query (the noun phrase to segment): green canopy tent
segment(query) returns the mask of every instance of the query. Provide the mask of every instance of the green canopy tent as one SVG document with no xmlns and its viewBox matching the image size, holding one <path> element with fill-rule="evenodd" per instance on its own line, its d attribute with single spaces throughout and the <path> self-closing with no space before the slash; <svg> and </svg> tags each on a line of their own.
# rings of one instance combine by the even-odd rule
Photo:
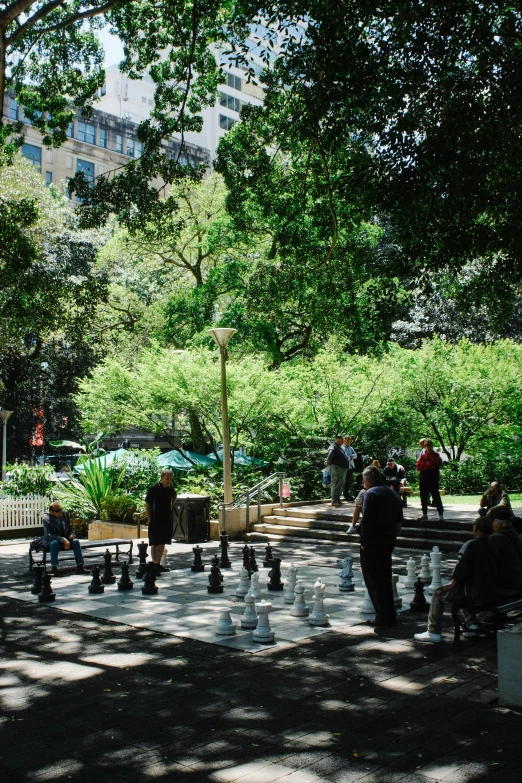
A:
<svg viewBox="0 0 522 783">
<path fill-rule="evenodd" d="M 264 467 L 268 465 L 268 462 L 257 458 L 249 457 L 245 455 L 239 451 L 234 451 L 234 464 L 245 466 L 253 466 Z M 223 452 L 221 448 L 218 452 L 218 454 L 221 462 Z M 214 462 L 216 458 L 213 456 Z"/>
<path fill-rule="evenodd" d="M 157 459 L 158 465 L 162 468 L 170 468 L 174 470 L 188 471 L 194 467 L 194 464 L 207 467 L 214 465 L 216 461 L 214 456 L 207 456 L 183 450 L 181 452 L 175 449 L 159 455 Z M 189 458 L 185 459 L 185 454 Z"/>
<path fill-rule="evenodd" d="M 88 461 L 92 463 L 96 463 L 101 467 L 107 467 L 111 465 L 126 454 L 129 454 L 128 450 L 121 448 L 116 450 L 107 452 L 106 454 Z M 84 470 L 83 464 L 81 463 L 75 466 L 74 471 L 79 471 Z"/>
</svg>

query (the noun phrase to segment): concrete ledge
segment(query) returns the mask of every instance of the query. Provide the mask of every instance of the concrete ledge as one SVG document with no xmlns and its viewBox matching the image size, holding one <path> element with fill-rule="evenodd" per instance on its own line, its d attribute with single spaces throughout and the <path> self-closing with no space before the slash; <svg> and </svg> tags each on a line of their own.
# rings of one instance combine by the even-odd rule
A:
<svg viewBox="0 0 522 783">
<path fill-rule="evenodd" d="M 114 538 L 135 539 L 148 537 L 148 529 L 147 525 L 141 525 L 120 523 L 113 521 L 104 521 L 96 520 L 88 524 L 88 540 L 101 540 Z"/>
</svg>

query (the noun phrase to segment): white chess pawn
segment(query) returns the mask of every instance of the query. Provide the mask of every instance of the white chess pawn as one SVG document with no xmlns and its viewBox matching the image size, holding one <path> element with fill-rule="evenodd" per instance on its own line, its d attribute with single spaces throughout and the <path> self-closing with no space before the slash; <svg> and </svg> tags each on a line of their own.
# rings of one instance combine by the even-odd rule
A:
<svg viewBox="0 0 522 783">
<path fill-rule="evenodd" d="M 236 624 L 232 622 L 230 611 L 225 611 L 221 613 L 216 629 L 216 634 L 225 636 L 234 635 L 236 631 Z"/>
<path fill-rule="evenodd" d="M 319 578 L 314 585 L 314 607 L 309 618 L 310 625 L 315 626 L 325 626 L 329 624 L 329 617 L 324 610 L 324 594 L 326 586 Z"/>
<path fill-rule="evenodd" d="M 402 581 L 402 585 L 405 587 L 414 587 L 416 581 L 417 581 L 415 561 L 413 558 L 409 558 L 406 565 L 407 571 L 407 575 Z"/>
<path fill-rule="evenodd" d="M 430 554 L 431 561 L 429 566 L 431 571 L 432 577 L 428 590 L 432 593 L 442 585 L 441 574 L 441 566 L 442 554 L 437 546 L 435 546 Z"/>
<path fill-rule="evenodd" d="M 291 616 L 296 617 L 308 617 L 310 610 L 306 604 L 304 598 L 305 588 L 304 583 L 298 582 L 295 586 L 295 599 L 290 611 Z"/>
<path fill-rule="evenodd" d="M 240 580 L 235 592 L 236 597 L 243 598 L 249 591 L 250 587 L 250 583 L 248 571 L 243 567 L 239 571 Z"/>
<path fill-rule="evenodd" d="M 253 632 L 252 636 L 253 640 L 262 643 L 270 643 L 274 642 L 275 635 L 269 624 L 269 613 L 272 608 L 272 603 L 268 601 L 255 602 L 255 608 L 257 613 L 258 621 L 257 627 Z"/>
<path fill-rule="evenodd" d="M 363 603 L 360 610 L 364 614 L 376 614 L 376 611 L 370 598 L 369 593 L 367 587 L 365 590 L 365 595 Z"/>
<path fill-rule="evenodd" d="M 428 555 L 424 554 L 421 559 L 421 570 L 419 576 L 422 582 L 426 584 L 430 583 L 432 578 L 429 568 L 430 559 Z"/>
<path fill-rule="evenodd" d="M 166 568 L 170 568 L 169 562 L 168 559 L 168 551 L 166 545 L 165 547 L 161 558 L 160 565 Z"/>
<path fill-rule="evenodd" d="M 399 576 L 395 574 L 392 574 L 392 581 L 394 601 L 394 605 L 396 609 L 402 607 L 402 598 L 399 596 L 397 587 Z"/>
<path fill-rule="evenodd" d="M 260 600 L 261 596 L 261 591 L 259 585 L 259 572 L 253 572 L 250 579 L 250 591 L 254 596 L 255 600 Z"/>
<path fill-rule="evenodd" d="M 292 563 L 288 568 L 285 578 L 284 597 L 284 604 L 293 604 L 295 596 L 295 587 L 297 579 L 297 567 Z"/>
<path fill-rule="evenodd" d="M 249 630 L 257 628 L 258 620 L 254 606 L 256 599 L 252 591 L 250 591 L 244 596 L 245 610 L 241 618 L 241 628 Z"/>
</svg>

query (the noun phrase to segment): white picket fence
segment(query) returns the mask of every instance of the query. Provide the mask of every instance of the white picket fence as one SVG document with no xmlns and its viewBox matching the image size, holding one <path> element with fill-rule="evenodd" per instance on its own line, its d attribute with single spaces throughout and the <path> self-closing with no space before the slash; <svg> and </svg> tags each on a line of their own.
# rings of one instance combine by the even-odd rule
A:
<svg viewBox="0 0 522 783">
<path fill-rule="evenodd" d="M 48 512 L 50 501 L 49 497 L 41 496 L 26 496 L 20 497 L 2 496 L 0 499 L 0 533 L 4 530 L 12 530 L 37 527 L 42 526 L 42 518 Z"/>
</svg>

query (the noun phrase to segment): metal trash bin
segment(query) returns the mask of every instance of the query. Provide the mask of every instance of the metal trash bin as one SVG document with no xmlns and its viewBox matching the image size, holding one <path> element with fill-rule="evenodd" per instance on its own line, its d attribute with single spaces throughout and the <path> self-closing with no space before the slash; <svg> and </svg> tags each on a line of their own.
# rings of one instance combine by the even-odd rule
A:
<svg viewBox="0 0 522 783">
<path fill-rule="evenodd" d="M 173 538 L 179 541 L 184 541 L 190 543 L 204 542 L 210 540 L 210 496 L 204 496 L 197 494 L 182 494 L 177 496 L 173 510 Z"/>
</svg>

